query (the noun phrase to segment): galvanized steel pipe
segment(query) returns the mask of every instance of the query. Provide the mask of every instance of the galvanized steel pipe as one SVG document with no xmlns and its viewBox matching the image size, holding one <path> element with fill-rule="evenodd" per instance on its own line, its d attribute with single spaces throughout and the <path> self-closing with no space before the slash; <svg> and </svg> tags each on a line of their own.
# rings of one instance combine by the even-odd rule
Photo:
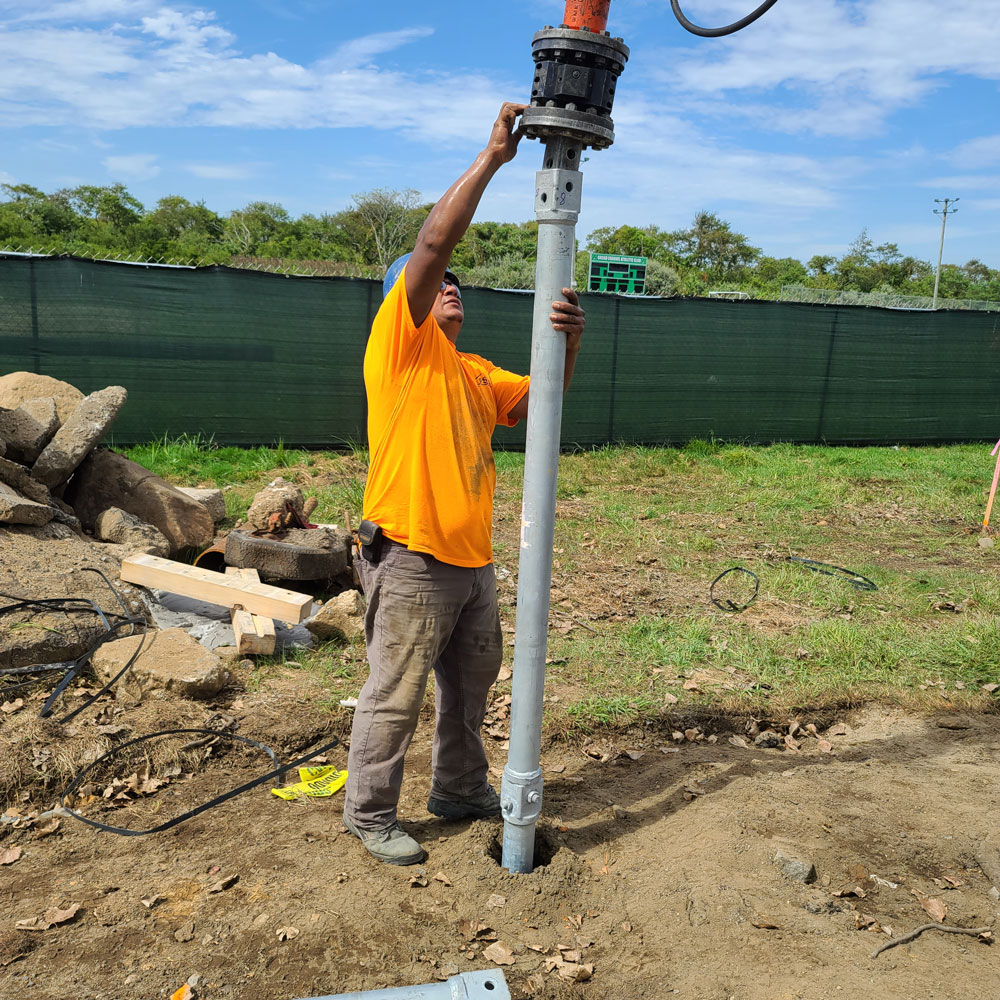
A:
<svg viewBox="0 0 1000 1000">
<path fill-rule="evenodd" d="M 572 285 L 575 260 L 575 228 L 581 204 L 582 174 L 579 169 L 581 145 L 573 139 L 557 136 L 546 142 L 543 169 L 536 174 L 535 209 L 539 225 L 532 337 L 531 375 L 525 458 L 509 754 L 501 785 L 501 805 L 504 821 L 502 865 L 512 872 L 527 873 L 533 869 L 535 831 L 542 804 L 542 780 L 540 752 L 557 479 L 564 380 L 566 336 L 551 327 L 551 303 L 564 298 L 563 289 Z"/>
<path fill-rule="evenodd" d="M 312 998 L 308 1000 L 510 1000 L 510 995 L 503 973 L 499 968 L 465 973 L 450 978 L 444 982 L 406 987 L 381 989 L 363 992 L 355 992 Z"/>
</svg>

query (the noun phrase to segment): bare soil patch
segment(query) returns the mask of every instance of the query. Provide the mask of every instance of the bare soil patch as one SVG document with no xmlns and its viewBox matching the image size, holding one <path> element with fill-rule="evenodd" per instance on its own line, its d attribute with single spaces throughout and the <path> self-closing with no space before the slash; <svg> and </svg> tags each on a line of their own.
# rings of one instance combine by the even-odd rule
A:
<svg viewBox="0 0 1000 1000">
<path fill-rule="evenodd" d="M 54 1000 L 77 995 L 109 1000 L 170 996 L 191 975 L 201 976 L 198 996 L 274 1000 L 424 983 L 495 964 L 491 945 L 511 954 L 503 970 L 514 997 L 688 997 L 700 1000 L 815 999 L 854 994 L 913 1000 L 982 994 L 984 984 L 1000 980 L 1000 951 L 972 937 L 930 933 L 872 959 L 876 946 L 930 920 L 921 900 L 941 900 L 949 925 L 991 926 L 1000 914 L 980 862 L 999 857 L 1000 728 L 992 715 L 921 717 L 871 708 L 848 719 L 816 718 L 821 732 L 836 720 L 829 754 L 815 738 L 802 739 L 800 752 L 740 745 L 745 720 L 722 716 L 649 724 L 622 732 L 550 741 L 545 749 L 546 803 L 537 852 L 542 863 L 531 875 L 510 875 L 497 864 L 499 822 L 445 823 L 426 813 L 431 721 L 426 711 L 409 759 L 400 814 L 430 853 L 420 870 L 374 863 L 340 825 L 341 798 L 282 802 L 262 787 L 159 836 L 130 838 L 100 833 L 69 819 L 0 827 L 0 853 L 20 847 L 18 859 L 2 868 L 7 907 L 0 923 L 1 996 Z M 4 716 L 0 734 L 5 750 L 50 752 L 34 764 L 37 782 L 11 795 L 7 810 L 47 807 L 66 774 L 117 739 L 171 725 L 201 725 L 212 713 L 236 720 L 239 733 L 263 740 L 288 759 L 308 745 L 350 729 L 348 713 L 320 709 L 323 691 L 307 673 L 285 670 L 254 690 L 235 690 L 208 707 L 164 696 L 129 706 L 124 695 L 110 719 L 125 730 L 112 736 L 84 720 L 70 733 L 28 719 L 31 705 Z M 269 768 L 268 760 L 219 746 L 184 764 L 188 775 L 123 808 L 109 809 L 100 795 L 90 814 L 137 825 L 175 815 Z M 816 881 L 794 882 L 772 861 L 778 851 L 815 865 Z M 16 923 L 77 905 L 75 916 L 44 931 L 17 931 Z M 676 725 L 696 727 L 716 743 L 673 740 Z M 501 743 L 489 741 L 497 776 L 505 761 Z M 329 762 L 343 766 L 346 755 L 338 749 Z"/>
</svg>

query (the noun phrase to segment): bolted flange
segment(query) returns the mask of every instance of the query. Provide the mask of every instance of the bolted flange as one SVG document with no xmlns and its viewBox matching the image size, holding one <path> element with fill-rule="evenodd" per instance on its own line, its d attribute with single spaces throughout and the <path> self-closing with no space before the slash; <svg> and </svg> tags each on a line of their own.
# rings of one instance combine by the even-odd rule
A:
<svg viewBox="0 0 1000 1000">
<path fill-rule="evenodd" d="M 629 49 L 621 39 L 584 30 L 547 27 L 535 34 L 532 45 L 535 72 L 530 106 L 522 116 L 522 126 L 527 137 L 544 139 L 554 136 L 564 136 L 596 149 L 607 148 L 615 141 L 611 114 L 617 81 L 629 56 Z"/>
</svg>

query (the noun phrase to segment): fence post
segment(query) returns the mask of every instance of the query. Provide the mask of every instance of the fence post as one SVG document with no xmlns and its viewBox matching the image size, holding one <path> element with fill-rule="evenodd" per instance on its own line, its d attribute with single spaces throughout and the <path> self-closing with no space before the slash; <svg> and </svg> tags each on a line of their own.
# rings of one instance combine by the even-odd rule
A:
<svg viewBox="0 0 1000 1000">
<path fill-rule="evenodd" d="M 816 435 L 817 444 L 824 441 L 822 436 L 826 402 L 829 390 L 829 382 L 840 310 L 834 307 L 830 333 L 826 369 L 822 389 Z"/>
</svg>

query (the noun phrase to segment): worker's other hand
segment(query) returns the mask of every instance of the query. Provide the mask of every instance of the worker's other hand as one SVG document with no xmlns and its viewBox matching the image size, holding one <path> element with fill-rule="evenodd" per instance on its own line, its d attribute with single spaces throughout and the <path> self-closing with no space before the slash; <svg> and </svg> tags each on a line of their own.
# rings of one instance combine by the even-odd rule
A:
<svg viewBox="0 0 1000 1000">
<path fill-rule="evenodd" d="M 493 127 L 488 147 L 492 151 L 497 152 L 500 156 L 503 163 L 509 162 L 516 154 L 518 144 L 522 136 L 519 130 L 515 133 L 515 127 L 518 117 L 525 111 L 528 106 L 523 104 L 509 103 L 503 103 L 499 115 Z"/>
<path fill-rule="evenodd" d="M 578 295 L 573 289 L 563 288 L 563 294 L 568 301 L 555 301 L 552 305 L 553 311 L 550 315 L 550 320 L 555 330 L 565 333 L 567 337 L 567 350 L 579 350 L 580 342 L 585 325 L 585 311 L 579 305 Z"/>
</svg>

